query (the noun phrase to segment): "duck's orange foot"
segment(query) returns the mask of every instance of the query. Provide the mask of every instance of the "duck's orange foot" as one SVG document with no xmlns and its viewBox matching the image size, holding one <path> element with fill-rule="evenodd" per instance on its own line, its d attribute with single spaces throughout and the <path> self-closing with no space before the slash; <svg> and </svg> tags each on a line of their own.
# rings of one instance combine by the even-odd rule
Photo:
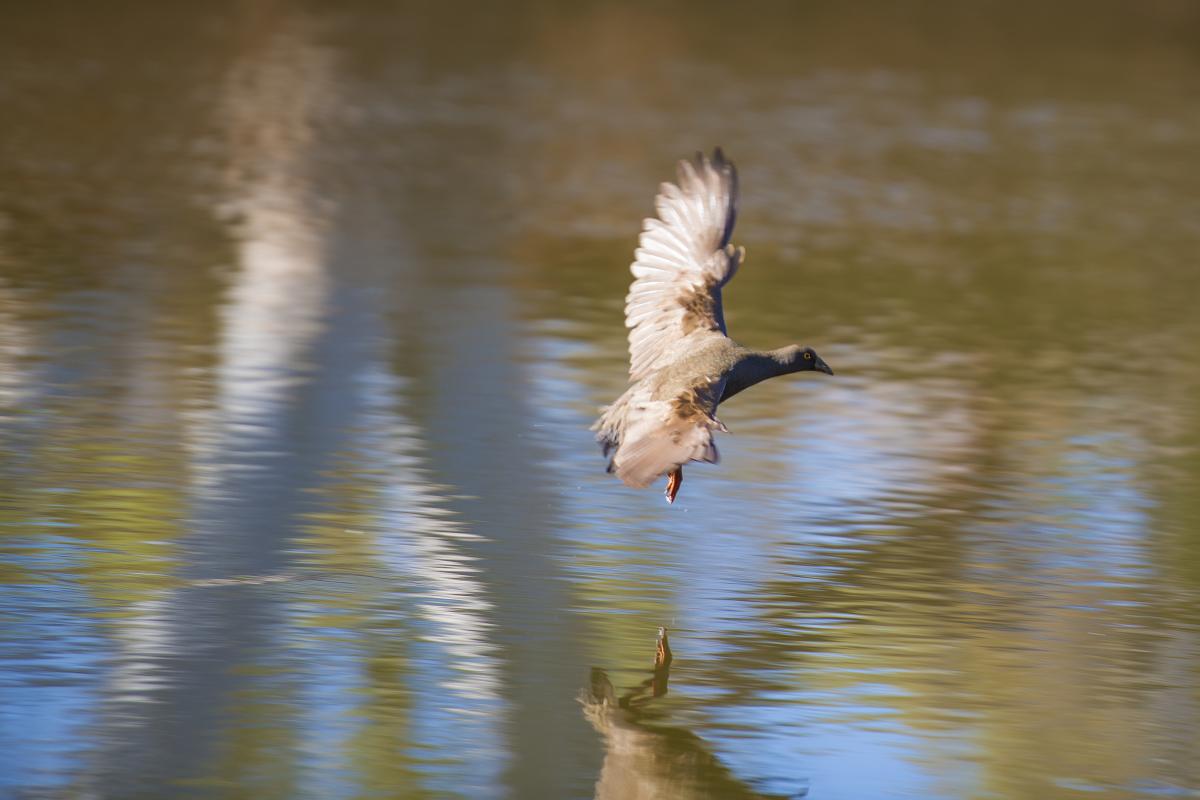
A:
<svg viewBox="0 0 1200 800">
<path fill-rule="evenodd" d="M 673 504 L 682 482 L 683 476 L 682 467 L 677 467 L 674 471 L 669 474 L 665 494 L 667 501 Z"/>
</svg>

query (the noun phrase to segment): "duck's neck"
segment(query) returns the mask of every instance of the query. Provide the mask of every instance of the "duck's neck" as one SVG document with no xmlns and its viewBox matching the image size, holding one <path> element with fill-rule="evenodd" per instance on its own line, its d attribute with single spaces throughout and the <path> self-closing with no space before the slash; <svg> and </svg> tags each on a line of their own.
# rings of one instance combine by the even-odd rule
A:
<svg viewBox="0 0 1200 800">
<path fill-rule="evenodd" d="M 797 355 L 799 348 L 792 345 L 775 350 L 767 351 L 746 350 L 729 372 L 720 402 L 724 401 L 747 388 L 769 378 L 798 371 L 801 363 Z"/>
</svg>

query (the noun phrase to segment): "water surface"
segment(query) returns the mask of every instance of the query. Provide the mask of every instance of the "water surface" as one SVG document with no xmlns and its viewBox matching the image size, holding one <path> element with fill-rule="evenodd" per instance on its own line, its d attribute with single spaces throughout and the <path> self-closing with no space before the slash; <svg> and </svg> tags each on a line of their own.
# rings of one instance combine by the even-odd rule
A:
<svg viewBox="0 0 1200 800">
<path fill-rule="evenodd" d="M 26 7 L 0 26 L 0 796 L 27 797 L 492 797 L 1135 798 L 1200 796 L 1200 104 L 1199 17 L 1191 3 L 825 4 L 557 5 L 531 1 L 491 8 L 467 4 L 219 2 L 188 9 L 132 1 L 92 8 Z M 731 334 L 747 345 L 812 344 L 838 372 L 760 385 L 723 409 L 722 465 L 691 468 L 676 506 L 608 478 L 586 427 L 624 385 L 622 306 L 638 224 L 677 157 L 720 143 L 739 165 L 744 195 L 738 233 L 749 260 L 725 296 Z M 675 655 L 666 693 L 650 672 L 657 626 L 668 626 Z M 599 709 L 589 700 L 602 675 L 618 705 Z"/>
</svg>

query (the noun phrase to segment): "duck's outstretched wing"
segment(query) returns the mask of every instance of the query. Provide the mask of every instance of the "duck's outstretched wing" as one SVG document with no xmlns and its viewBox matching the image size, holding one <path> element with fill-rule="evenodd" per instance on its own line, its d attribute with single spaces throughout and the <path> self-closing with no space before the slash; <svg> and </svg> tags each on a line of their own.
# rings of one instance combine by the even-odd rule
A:
<svg viewBox="0 0 1200 800">
<path fill-rule="evenodd" d="M 656 199 L 657 218 L 645 219 L 631 271 L 635 277 L 626 300 L 626 324 L 629 334 L 631 380 L 637 380 L 691 351 L 707 337 L 725 335 L 720 288 L 731 279 L 744 255 L 744 250 L 730 245 L 738 199 L 737 175 L 735 168 L 718 147 L 711 158 L 701 154 L 679 163 L 677 184 L 663 183 Z"/>
</svg>

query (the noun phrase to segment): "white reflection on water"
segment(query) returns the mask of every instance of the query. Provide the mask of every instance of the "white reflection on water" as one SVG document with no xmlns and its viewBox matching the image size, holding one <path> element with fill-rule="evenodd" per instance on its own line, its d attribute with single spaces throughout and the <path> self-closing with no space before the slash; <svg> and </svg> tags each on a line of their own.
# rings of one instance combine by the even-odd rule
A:
<svg viewBox="0 0 1200 800">
<path fill-rule="evenodd" d="M 164 688 L 169 680 L 169 672 L 164 663 L 177 648 L 166 601 L 161 599 L 140 602 L 127 609 L 128 616 L 112 627 L 111 633 L 113 640 L 110 647 L 110 664 L 104 689 L 105 704 L 113 704 L 149 702 L 155 692 Z"/>
<path fill-rule="evenodd" d="M 376 537 L 378 561 L 391 567 L 412 594 L 423 623 L 418 626 L 421 647 L 413 662 L 414 715 L 420 747 L 440 749 L 444 754 L 456 754 L 453 772 L 432 768 L 429 787 L 441 791 L 466 792 L 479 797 L 502 794 L 500 779 L 507 761 L 505 743 L 506 708 L 500 696 L 501 680 L 495 644 L 489 640 L 491 604 L 485 599 L 479 565 L 459 549 L 463 540 L 476 538 L 449 516 L 441 500 L 448 488 L 434 484 L 413 451 L 415 428 L 396 419 L 375 429 L 393 436 L 399 452 L 389 468 L 390 482 L 379 505 L 380 527 Z"/>
<path fill-rule="evenodd" d="M 291 645 L 304 656 L 302 691 L 309 699 L 293 710 L 305 720 L 299 735 L 313 761 L 315 786 L 343 793 L 353 784 L 372 786 L 374 764 L 349 779 L 343 774 L 346 755 L 383 762 L 388 770 L 399 755 L 373 751 L 367 744 L 387 740 L 385 719 L 398 712 L 409 716 L 405 757 L 423 787 L 450 791 L 470 786 L 483 796 L 495 791 L 505 762 L 501 731 L 504 718 L 493 646 L 488 639 L 487 604 L 475 565 L 456 544 L 469 536 L 439 500 L 447 488 L 431 483 L 420 456 L 420 431 L 400 412 L 400 383 L 389 375 L 377 303 L 365 295 L 337 295 L 325 268 L 334 248 L 326 242 L 310 176 L 315 147 L 313 123 L 332 94 L 329 55 L 293 36 L 285 36 L 268 63 L 232 73 L 230 111 L 233 162 L 230 207 L 240 217 L 239 267 L 224 308 L 218 372 L 217 427 L 199 439 L 213 442 L 218 462 L 207 466 L 218 493 L 234 499 L 245 492 L 227 474 L 230 467 L 262 467 L 261 449 L 287 450 L 280 425 L 312 358 L 318 367 L 316 395 L 336 394 L 353 416 L 326 420 L 346 436 L 315 435 L 341 451 L 353 452 L 362 483 L 380 482 L 365 530 L 344 530 L 342 536 L 371 540 L 372 568 L 389 587 L 376 598 L 337 593 L 321 602 L 300 602 L 288 610 Z M 317 629 L 304 618 L 330 613 L 326 603 L 367 615 L 371 627 L 352 633 L 351 649 L 329 648 L 327 639 L 304 635 Z M 411 637 L 413 606 L 419 621 L 399 686 L 389 686 L 363 671 L 394 645 L 376 631 Z M 409 695 L 402 712 L 388 702 L 390 690 Z M 448 755 L 442 764 L 429 759 L 431 751 Z M 332 305 L 352 311 L 326 317 Z M 261 117 L 263 106 L 275 109 L 266 120 Z"/>
<path fill-rule="evenodd" d="M 269 39 L 261 52 L 256 42 L 233 67 L 227 79 L 225 97 L 229 165 L 227 173 L 228 197 L 223 212 L 239 221 L 237 244 L 238 265 L 223 309 L 218 378 L 220 413 L 227 424 L 237 427 L 271 419 L 304 358 L 325 311 L 328 291 L 325 258 L 325 230 L 312 184 L 312 162 L 317 145 L 316 125 L 333 95 L 332 55 L 308 41 L 302 17 Z"/>
<path fill-rule="evenodd" d="M 36 350 L 32 333 L 18 318 L 19 299 L 0 275 L 0 420 L 5 418 L 6 410 L 23 404 L 27 407 L 33 396 L 35 384 L 26 366 L 27 361 Z M 3 239 L 0 239 L 0 266 L 4 264 Z M 4 228 L 0 226 L 0 237 Z"/>
<path fill-rule="evenodd" d="M 193 414 L 186 435 L 192 445 L 195 488 L 190 499 L 199 517 L 210 515 L 238 490 L 229 483 L 229 474 L 239 465 L 229 452 L 271 447 L 269 425 L 276 424 L 323 316 L 329 280 L 325 277 L 323 227 L 311 211 L 308 164 L 314 147 L 312 124 L 328 97 L 332 80 L 328 55 L 306 41 L 302 24 L 247 48 L 233 64 L 224 86 L 228 195 L 224 212 L 239 218 L 235 238 L 238 261 L 221 315 L 217 350 L 215 411 Z M 185 615 L 176 599 L 136 604 L 115 626 L 116 653 L 109 677 L 109 702 L 145 701 L 148 692 L 163 689 L 169 675 L 162 662 L 180 647 L 173 634 Z"/>
<path fill-rule="evenodd" d="M 375 536 L 375 559 L 392 570 L 418 603 L 419 612 L 426 622 L 422 637 L 442 652 L 431 661 L 443 677 L 431 675 L 421 685 L 438 686 L 460 697 L 447 703 L 471 714 L 472 707 L 484 703 L 490 713 L 497 710 L 499 682 L 494 644 L 489 641 L 491 603 L 486 598 L 477 561 L 460 550 L 462 541 L 477 541 L 482 537 L 465 529 L 445 506 L 445 497 L 452 488 L 433 483 L 421 456 L 420 429 L 402 416 L 397 401 L 398 381 L 381 368 L 360 375 L 357 384 L 366 397 L 365 436 L 356 449 L 363 461 L 387 476 L 382 497 L 374 509 L 380 521 Z M 501 722 L 493 716 L 490 728 Z"/>
<path fill-rule="evenodd" d="M 225 215 L 234 215 L 235 263 L 225 304 L 219 310 L 212 399 L 190 395 L 183 434 L 191 460 L 184 471 L 188 536 L 181 538 L 178 571 L 182 576 L 221 579 L 278 572 L 284 564 L 273 549 L 285 534 L 303 472 L 293 471 L 276 478 L 265 476 L 261 466 L 289 445 L 279 428 L 294 397 L 297 376 L 319 330 L 329 288 L 324 265 L 324 230 L 310 205 L 311 119 L 321 111 L 331 78 L 328 58 L 305 41 L 302 26 L 255 42 L 235 59 L 222 90 L 228 162 Z M 166 590 L 153 599 L 128 605 L 107 626 L 109 663 L 88 767 L 77 779 L 81 788 L 93 784 L 130 793 L 220 769 L 221 734 L 238 728 L 250 711 L 228 698 L 262 691 L 254 674 L 229 676 L 226 671 L 240 669 L 278 670 L 271 647 L 282 605 L 270 591 L 251 586 L 208 587 L 198 584 Z M 252 510 L 277 502 L 274 520 Z M 290 716 L 280 703 L 278 725 Z M 248 480 L 243 471 L 256 468 L 260 476 Z"/>
</svg>

